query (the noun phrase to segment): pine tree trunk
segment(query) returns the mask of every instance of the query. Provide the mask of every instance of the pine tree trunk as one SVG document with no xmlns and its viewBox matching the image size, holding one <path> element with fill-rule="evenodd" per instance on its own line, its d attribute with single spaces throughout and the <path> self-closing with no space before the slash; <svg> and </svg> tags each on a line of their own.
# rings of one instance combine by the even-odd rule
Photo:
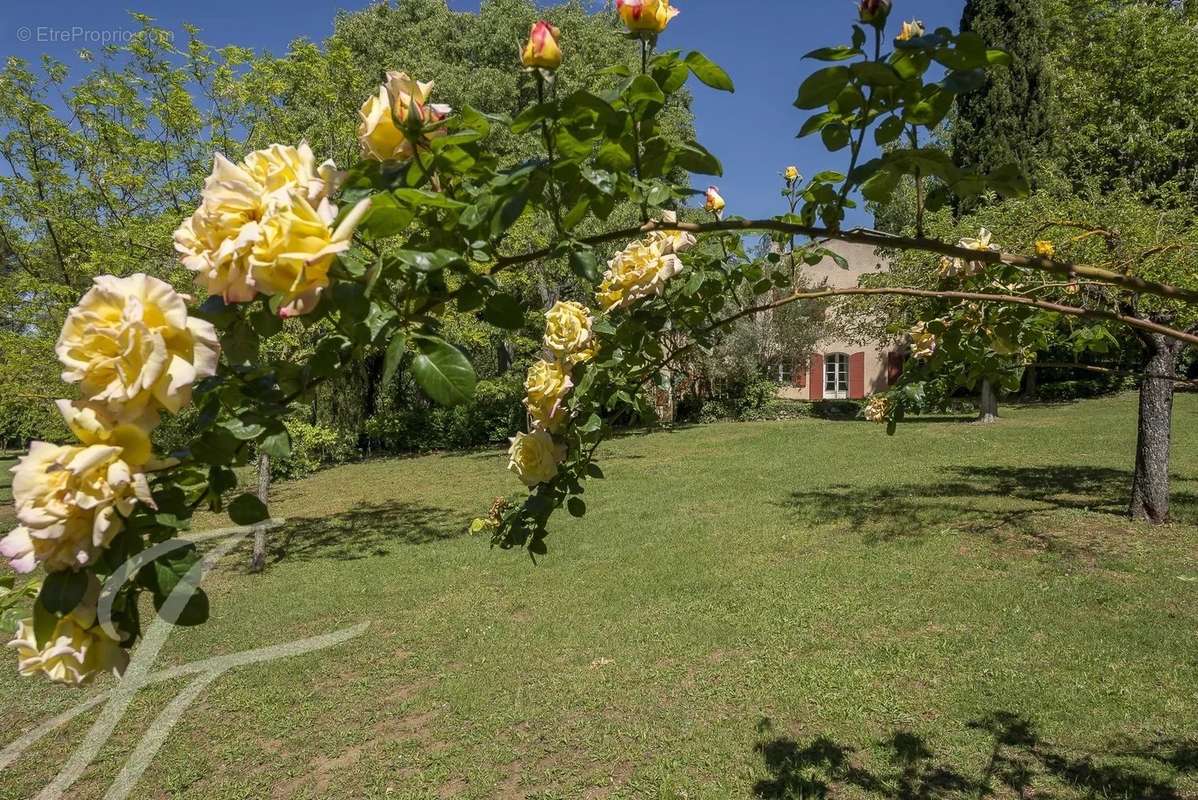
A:
<svg viewBox="0 0 1198 800">
<path fill-rule="evenodd" d="M 1133 479 L 1129 512 L 1132 519 L 1158 524 L 1169 522 L 1169 469 L 1174 382 L 1168 379 L 1175 374 L 1179 343 L 1160 334 L 1140 334 L 1144 348 L 1144 371 L 1139 394 L 1138 434 L 1135 471 Z"/>
<path fill-rule="evenodd" d="M 266 537 L 267 529 L 263 523 L 255 527 L 253 549 L 250 569 L 251 573 L 259 573 L 264 569 L 266 557 Z M 264 505 L 268 503 L 270 480 L 269 456 L 264 451 L 259 451 L 257 469 L 257 497 Z"/>
<path fill-rule="evenodd" d="M 980 408 L 978 423 L 990 423 L 997 422 L 999 417 L 998 408 L 998 398 L 997 393 L 989 380 L 982 380 L 979 402 Z"/>
</svg>

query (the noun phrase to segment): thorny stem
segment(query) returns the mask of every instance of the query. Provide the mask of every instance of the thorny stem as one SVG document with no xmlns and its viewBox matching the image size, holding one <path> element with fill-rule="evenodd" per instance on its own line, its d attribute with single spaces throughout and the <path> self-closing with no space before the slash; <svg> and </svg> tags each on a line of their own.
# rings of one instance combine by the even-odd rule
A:
<svg viewBox="0 0 1198 800">
<path fill-rule="evenodd" d="M 542 119 L 541 128 L 545 145 L 547 150 L 549 173 L 549 188 L 552 206 L 551 211 L 556 231 L 561 235 L 563 231 L 560 215 L 560 205 L 554 173 L 555 152 L 548 120 Z M 538 99 L 538 104 L 545 104 L 544 92 L 545 77 L 541 70 L 535 70 Z"/>
</svg>

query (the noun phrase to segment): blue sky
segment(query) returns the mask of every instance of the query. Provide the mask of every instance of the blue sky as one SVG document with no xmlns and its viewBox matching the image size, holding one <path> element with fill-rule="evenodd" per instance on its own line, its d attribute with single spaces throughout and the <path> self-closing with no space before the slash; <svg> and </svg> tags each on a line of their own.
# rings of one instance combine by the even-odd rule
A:
<svg viewBox="0 0 1198 800">
<path fill-rule="evenodd" d="M 855 12 L 855 0 L 674 0 L 681 12 L 661 40 L 664 48 L 701 49 L 730 72 L 738 88 L 733 96 L 697 86 L 695 92 L 699 140 L 723 160 L 726 175 L 717 181 L 732 213 L 753 217 L 782 213 L 779 172 L 788 164 L 795 164 L 804 175 L 845 166 L 844 153 L 827 154 L 817 136 L 801 140 L 794 138 L 806 115 L 792 106 L 798 84 L 815 67 L 800 57 L 816 47 L 846 42 Z M 217 45 L 234 44 L 281 53 L 292 39 L 303 36 L 318 41 L 330 33 L 335 11 L 362 8 L 367 0 L 205 0 L 201 3 L 160 0 L 59 0 L 55 2 L 8 2 L 0 27 L 3 54 L 34 60 L 45 51 L 70 63 L 79 47 L 96 47 L 96 37 L 131 29 L 127 10 L 142 10 L 169 28 L 191 21 L 202 29 L 205 40 Z M 958 25 L 964 0 L 895 0 L 894 26 L 900 18 L 921 18 L 929 27 Z M 449 0 L 455 10 L 477 10 L 479 0 Z M 867 224 L 871 221 L 861 211 L 849 214 L 851 224 Z"/>
</svg>

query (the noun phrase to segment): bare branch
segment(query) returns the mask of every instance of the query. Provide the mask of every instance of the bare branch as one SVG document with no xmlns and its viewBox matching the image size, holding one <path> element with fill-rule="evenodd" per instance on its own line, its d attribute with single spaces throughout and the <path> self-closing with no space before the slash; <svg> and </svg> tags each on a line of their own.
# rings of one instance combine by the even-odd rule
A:
<svg viewBox="0 0 1198 800">
<path fill-rule="evenodd" d="M 812 239 L 835 240 L 895 250 L 919 250 L 975 262 L 1010 265 L 1073 278 L 1083 278 L 1108 283 L 1132 292 L 1145 293 L 1198 305 L 1198 291 L 1152 281 L 1103 269 L 1033 256 L 1024 256 L 1001 252 L 972 250 L 935 239 L 899 236 L 863 229 L 844 231 L 784 222 L 776 219 L 754 220 L 731 219 L 717 222 L 697 223 L 651 221 L 639 227 L 606 232 L 579 240 L 581 244 L 591 245 L 620 240 L 630 240 L 654 231 L 684 231 L 696 234 L 727 232 L 771 231 L 805 236 Z M 499 257 L 488 274 L 494 274 L 513 266 L 550 257 L 554 254 L 556 248 L 545 248 L 516 255 Z"/>
</svg>

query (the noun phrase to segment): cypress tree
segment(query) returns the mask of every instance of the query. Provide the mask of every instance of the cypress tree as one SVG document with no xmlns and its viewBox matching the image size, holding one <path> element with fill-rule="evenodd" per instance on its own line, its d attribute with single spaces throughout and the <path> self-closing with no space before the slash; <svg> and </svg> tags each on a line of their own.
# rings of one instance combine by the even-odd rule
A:
<svg viewBox="0 0 1198 800">
<path fill-rule="evenodd" d="M 1051 154 L 1050 94 L 1045 62 L 1049 51 L 1049 28 L 1041 0 L 966 0 L 960 30 L 976 32 L 989 47 L 1006 50 L 1013 57 L 1010 67 L 989 71 L 985 84 L 977 90 L 958 96 L 956 122 L 951 135 L 956 165 L 985 173 L 1008 164 L 1017 164 L 1035 188 L 1043 159 Z M 973 200 L 957 204 L 958 215 L 967 213 L 978 201 Z"/>
</svg>

